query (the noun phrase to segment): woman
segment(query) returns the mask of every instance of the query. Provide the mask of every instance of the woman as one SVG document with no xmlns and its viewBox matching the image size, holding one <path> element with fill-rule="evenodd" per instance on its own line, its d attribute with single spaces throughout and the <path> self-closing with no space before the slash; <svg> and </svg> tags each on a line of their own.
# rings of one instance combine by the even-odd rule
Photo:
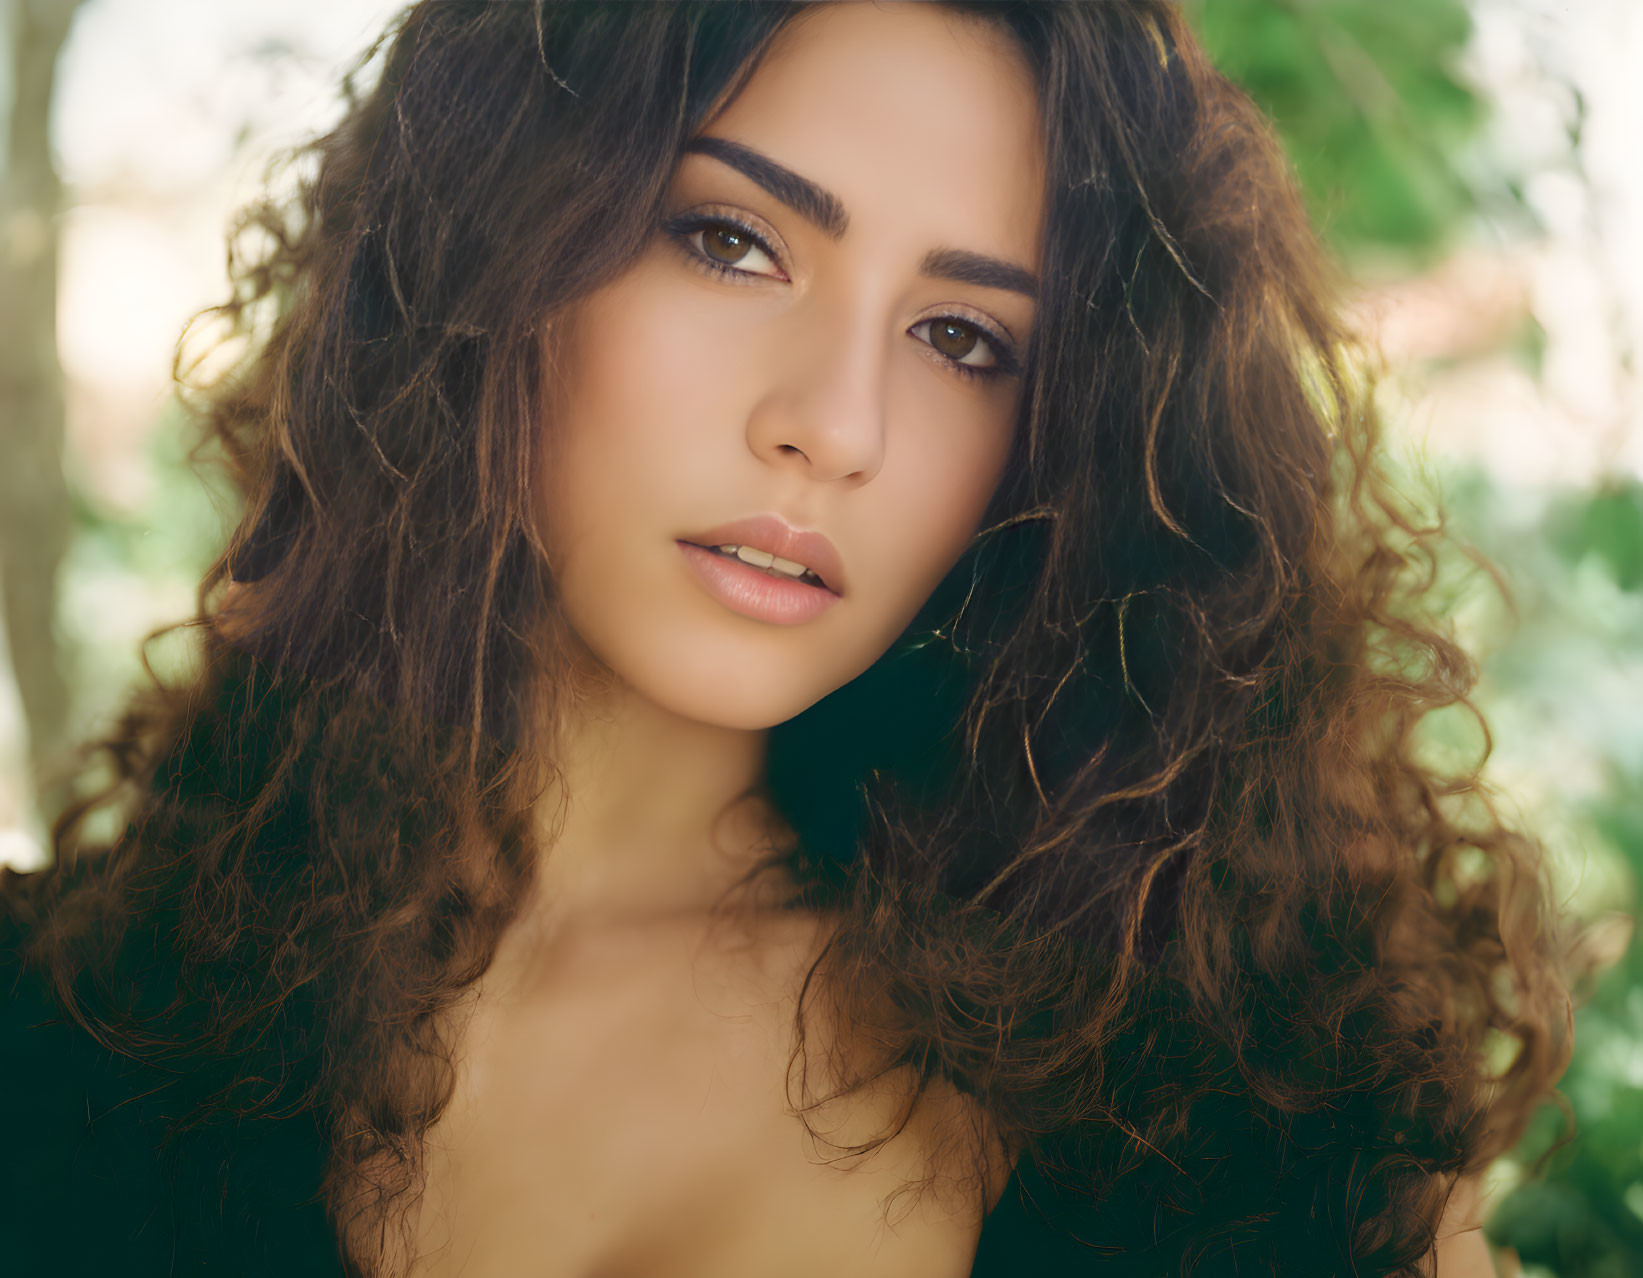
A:
<svg viewBox="0 0 1643 1278">
<path fill-rule="evenodd" d="M 26 1065 L 7 1095 L 33 1171 L 7 1198 L 27 1272 L 233 1272 L 618 1276 L 873 1274 L 1489 1273 L 1470 1203 L 1477 1173 L 1513 1142 L 1568 1054 L 1562 956 L 1533 843 L 1499 824 L 1478 786 L 1420 762 L 1409 733 L 1426 710 L 1465 699 L 1470 667 L 1421 604 L 1433 533 L 1413 524 L 1374 461 L 1374 422 L 1325 269 L 1268 130 L 1164 4 L 421 4 L 394 31 L 379 81 L 323 140 L 295 205 L 260 209 L 228 314 L 253 345 L 201 408 L 248 498 L 240 527 L 199 590 L 199 668 L 136 699 L 103 749 L 117 777 L 57 823 L 58 870 L 8 885 L 8 1041 Z M 86 817 L 113 812 L 124 833 L 99 848 Z"/>
</svg>

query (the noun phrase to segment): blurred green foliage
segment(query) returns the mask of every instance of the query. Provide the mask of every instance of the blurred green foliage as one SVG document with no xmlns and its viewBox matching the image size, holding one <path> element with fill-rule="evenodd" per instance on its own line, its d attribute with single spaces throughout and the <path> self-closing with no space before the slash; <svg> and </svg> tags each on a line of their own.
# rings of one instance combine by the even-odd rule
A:
<svg viewBox="0 0 1643 1278">
<path fill-rule="evenodd" d="M 1509 607 L 1478 573 L 1456 626 L 1483 663 L 1476 701 L 1493 731 L 1493 768 L 1506 801 L 1546 843 L 1571 916 L 1585 920 L 1616 910 L 1635 918 L 1643 867 L 1643 485 L 1617 476 L 1593 490 L 1511 487 L 1476 466 L 1430 459 L 1453 530 L 1502 569 L 1512 595 Z M 1272 117 L 1313 214 L 1332 247 L 1366 275 L 1393 265 L 1415 270 L 1467 241 L 1481 214 L 1520 230 L 1533 228 L 1510 156 L 1487 152 L 1487 102 L 1457 73 L 1473 23 L 1461 0 L 1185 0 L 1185 8 L 1214 60 Z M 1573 1059 L 1560 1087 L 1574 1121 L 1574 1139 L 1558 1147 L 1565 1116 L 1555 1104 L 1542 1109 L 1505 1172 L 1518 1183 L 1492 1214 L 1487 1236 L 1518 1251 L 1530 1278 L 1621 1278 L 1643 1274 L 1643 947 L 1634 931 L 1620 961 L 1580 994 Z M 1434 716 L 1430 735 L 1457 754 L 1475 753 L 1482 739 L 1465 716 Z M 1505 349 L 1538 379 L 1547 336 L 1532 319 Z M 1468 575 L 1458 556 L 1452 575 Z"/>
<path fill-rule="evenodd" d="M 1515 492 L 1475 471 L 1457 475 L 1446 502 L 1458 528 L 1507 571 L 1521 620 L 1479 640 L 1488 658 L 1481 687 L 1483 708 L 1503 731 L 1496 753 L 1512 755 L 1520 772 L 1537 765 L 1570 791 L 1561 803 L 1541 809 L 1551 850 L 1560 857 L 1574 915 L 1588 919 L 1620 911 L 1635 918 L 1643 872 L 1643 722 L 1636 713 L 1643 688 L 1643 483 L 1615 478 L 1593 491 Z M 1501 1202 L 1488 1225 L 1489 1238 L 1515 1248 L 1525 1263 L 1560 1278 L 1622 1278 L 1643 1273 L 1643 948 L 1634 932 L 1618 963 L 1601 973 L 1576 1012 L 1574 1056 L 1560 1086 L 1575 1120 L 1574 1139 L 1562 1145 L 1564 1115 L 1549 1105 L 1536 1117 L 1514 1160 L 1526 1173 L 1545 1157 L 1544 1176 L 1530 1176 Z M 1500 618 L 1486 609 L 1476 628 L 1487 633 Z"/>
<path fill-rule="evenodd" d="M 1457 168 L 1457 158 L 1473 147 L 1487 111 L 1477 95 L 1454 71 L 1472 28 L 1468 8 L 1458 0 L 1189 0 L 1184 7 L 1212 57 L 1274 120 L 1317 223 L 1333 246 L 1347 254 L 1388 253 L 1425 261 L 1452 242 L 1479 200 L 1477 183 Z"/>
<path fill-rule="evenodd" d="M 76 526 L 62 569 L 58 634 L 73 691 L 71 726 L 75 738 L 98 729 L 133 684 L 143 679 L 140 646 L 152 629 L 186 619 L 193 614 L 195 588 L 231 531 L 236 502 L 226 482 L 210 466 L 193 467 L 187 455 L 196 433 L 180 402 L 171 396 L 158 414 L 142 451 L 149 483 L 131 508 L 119 508 L 97 496 L 81 465 L 71 456 L 67 468 Z M 146 651 L 157 672 L 166 675 L 187 655 L 175 642 L 155 644 Z"/>
<path fill-rule="evenodd" d="M 1643 587 L 1643 491 L 1634 483 L 1615 482 L 1576 500 L 1564 500 L 1554 511 L 1547 527 L 1557 548 L 1570 563 L 1578 563 L 1591 555 L 1604 565 L 1620 589 L 1633 593 Z"/>
</svg>

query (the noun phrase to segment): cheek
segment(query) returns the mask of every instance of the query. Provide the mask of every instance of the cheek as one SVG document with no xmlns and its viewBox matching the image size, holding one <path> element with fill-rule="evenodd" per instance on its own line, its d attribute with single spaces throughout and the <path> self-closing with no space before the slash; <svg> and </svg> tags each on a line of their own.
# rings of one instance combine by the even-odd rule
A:
<svg viewBox="0 0 1643 1278">
<path fill-rule="evenodd" d="M 604 606 L 613 579 L 635 584 L 635 597 L 645 594 L 648 573 L 673 570 L 656 556 L 711 500 L 728 501 L 762 479 L 773 490 L 779 486 L 748 453 L 746 414 L 770 387 L 772 348 L 788 341 L 766 321 L 733 322 L 760 313 L 754 306 L 729 307 L 686 280 L 643 266 L 584 301 L 558 338 L 538 489 L 539 525 L 570 605 Z M 837 523 L 837 539 L 851 564 L 856 596 L 814 632 L 826 654 L 812 663 L 820 676 L 839 660 L 864 668 L 908 623 L 970 544 L 1004 469 L 1014 417 L 1001 398 L 946 384 L 922 359 L 896 350 L 883 401 L 886 454 L 872 482 L 815 504 Z M 803 649 L 812 635 L 771 635 L 787 648 Z M 659 577 L 651 600 L 681 601 Z M 577 618 L 590 631 L 599 620 L 591 615 Z"/>
<path fill-rule="evenodd" d="M 955 423 L 951 415 L 920 433 L 925 440 L 916 457 L 910 458 L 894 499 L 885 502 L 886 518 L 880 543 L 918 549 L 902 561 L 908 575 L 914 613 L 971 543 L 1000 480 L 1009 454 L 1010 432 L 995 413 L 977 413 L 977 420 Z"/>
<path fill-rule="evenodd" d="M 562 337 L 556 363 L 558 382 L 549 388 L 550 410 L 538 488 L 543 519 L 561 540 L 622 510 L 661 511 L 677 508 L 680 491 L 688 491 L 693 469 L 705 464 L 694 423 L 724 420 L 729 385 L 724 344 L 710 339 L 711 327 L 693 321 L 687 301 L 640 269 L 585 301 Z"/>
</svg>

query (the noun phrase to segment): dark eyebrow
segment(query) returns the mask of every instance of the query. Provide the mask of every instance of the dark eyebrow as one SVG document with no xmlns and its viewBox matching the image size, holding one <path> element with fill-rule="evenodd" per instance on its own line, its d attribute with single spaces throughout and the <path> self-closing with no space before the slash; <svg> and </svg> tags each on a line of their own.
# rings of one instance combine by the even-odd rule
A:
<svg viewBox="0 0 1643 1278">
<path fill-rule="evenodd" d="M 848 226 L 848 215 L 841 201 L 826 189 L 794 172 L 760 152 L 732 140 L 711 136 L 699 136 L 686 143 L 683 151 L 711 156 L 737 169 L 772 195 L 814 224 L 833 240 L 841 240 Z"/>
<path fill-rule="evenodd" d="M 728 139 L 701 135 L 685 143 L 684 152 L 707 155 L 733 167 L 837 241 L 846 233 L 849 220 L 844 204 L 834 194 L 755 149 Z M 1038 279 L 1033 273 L 1012 262 L 967 250 L 937 249 L 928 253 L 919 266 L 921 275 L 1016 292 L 1037 299 Z"/>
<path fill-rule="evenodd" d="M 1019 265 L 990 256 L 959 249 L 940 249 L 929 252 L 921 263 L 921 275 L 992 288 L 1014 291 L 1036 299 L 1038 292 L 1038 281 L 1035 275 Z"/>
</svg>

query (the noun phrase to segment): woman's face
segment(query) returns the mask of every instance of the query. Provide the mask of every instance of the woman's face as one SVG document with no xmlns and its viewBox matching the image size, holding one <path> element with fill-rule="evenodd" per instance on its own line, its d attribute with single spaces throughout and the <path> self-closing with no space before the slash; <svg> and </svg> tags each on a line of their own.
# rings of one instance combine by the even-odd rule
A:
<svg viewBox="0 0 1643 1278">
<path fill-rule="evenodd" d="M 631 270 L 580 303 L 550 334 L 547 445 L 538 484 L 540 520 L 568 622 L 580 642 L 631 689 L 680 715 L 729 727 L 767 728 L 793 716 L 864 671 L 898 638 L 974 536 L 1010 450 L 1040 263 L 1044 160 L 1035 89 L 1020 52 L 995 29 L 926 4 L 837 3 L 810 9 L 783 29 L 746 88 L 701 133 L 677 171 L 655 239 Z M 830 541 L 837 561 L 822 572 L 838 593 L 778 582 L 685 543 L 735 520 L 769 514 Z M 717 573 L 733 592 L 766 587 L 797 595 L 800 619 L 748 615 L 711 584 Z M 822 568 L 808 548 L 785 557 Z"/>
</svg>

